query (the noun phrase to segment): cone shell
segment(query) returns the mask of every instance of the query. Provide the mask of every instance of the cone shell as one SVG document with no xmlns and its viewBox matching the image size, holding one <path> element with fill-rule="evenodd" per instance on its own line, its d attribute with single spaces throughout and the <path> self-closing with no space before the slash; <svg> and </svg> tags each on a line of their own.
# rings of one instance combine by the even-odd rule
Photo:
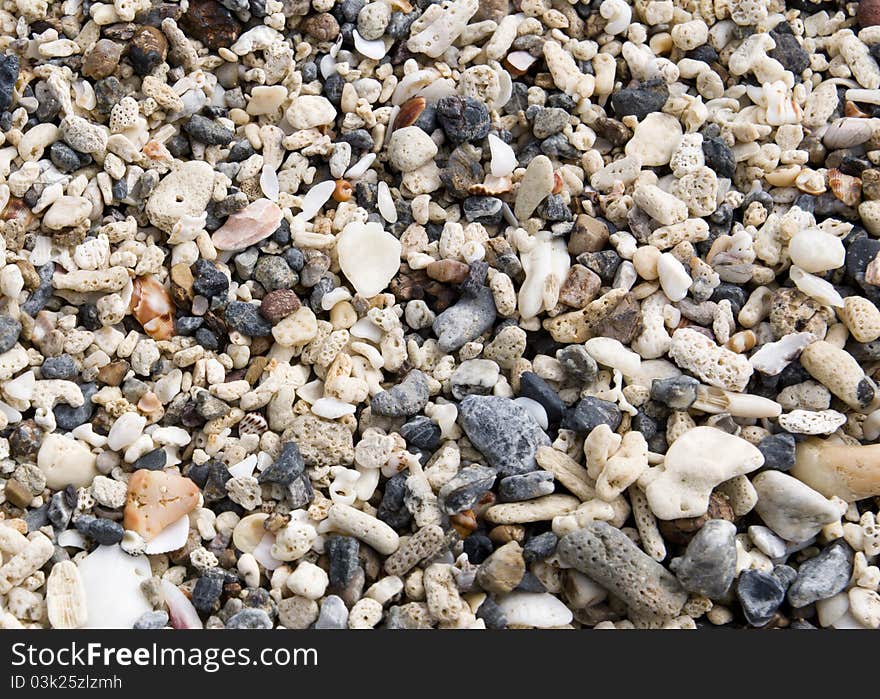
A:
<svg viewBox="0 0 880 699">
<path fill-rule="evenodd" d="M 143 327 L 146 333 L 155 340 L 166 340 L 171 338 L 174 333 L 173 311 L 174 307 L 168 292 L 160 282 L 152 275 L 134 278 L 130 309 L 132 314 Z"/>
</svg>

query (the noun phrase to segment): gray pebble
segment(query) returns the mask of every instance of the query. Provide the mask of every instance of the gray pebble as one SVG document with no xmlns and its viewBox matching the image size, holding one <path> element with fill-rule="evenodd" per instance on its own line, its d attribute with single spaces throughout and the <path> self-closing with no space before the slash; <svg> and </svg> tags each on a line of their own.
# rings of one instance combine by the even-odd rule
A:
<svg viewBox="0 0 880 699">
<path fill-rule="evenodd" d="M 268 291 L 291 288 L 299 281 L 296 274 L 281 256 L 273 255 L 262 256 L 257 262 L 253 272 L 254 278 Z"/>
<path fill-rule="evenodd" d="M 592 396 L 588 396 L 577 403 L 574 407 L 567 410 L 561 424 L 563 428 L 587 434 L 600 424 L 608 424 L 614 432 L 619 426 L 622 418 L 620 410 L 615 403 L 597 398 Z"/>
<path fill-rule="evenodd" d="M 535 472 L 509 476 L 500 481 L 498 494 L 503 501 L 524 501 L 550 494 L 554 491 L 554 479 L 552 473 L 545 471 L 533 471 Z"/>
<path fill-rule="evenodd" d="M 602 521 L 589 523 L 584 529 L 566 535 L 560 540 L 557 551 L 562 562 L 577 569 L 619 598 L 634 612 L 676 617 L 689 597 L 676 578 L 659 563 L 653 560 L 620 530 Z"/>
<path fill-rule="evenodd" d="M 487 287 L 483 287 L 473 296 L 462 298 L 459 302 L 445 310 L 436 317 L 432 327 L 434 332 L 437 336 L 440 349 L 444 352 L 453 352 L 459 349 L 466 343 L 475 339 L 491 328 L 496 316 L 496 309 L 492 293 Z"/>
<path fill-rule="evenodd" d="M 489 464 L 502 476 L 521 474 L 537 470 L 535 454 L 539 446 L 547 446 L 551 441 L 526 409 L 508 398 L 496 396 L 468 396 L 459 405 L 459 423 L 470 441 L 486 458 Z"/>
<path fill-rule="evenodd" d="M 473 465 L 463 468 L 451 479 L 440 488 L 439 495 L 441 505 L 447 514 L 452 515 L 471 508 L 476 504 L 480 497 L 490 489 L 495 482 L 496 474 L 494 470 L 485 466 Z"/>
<path fill-rule="evenodd" d="M 336 595 L 329 595 L 322 600 L 319 617 L 314 625 L 314 629 L 344 629 L 347 627 L 348 615 L 348 610 L 342 599 Z"/>
<path fill-rule="evenodd" d="M 252 303 L 237 301 L 232 301 L 227 306 L 225 312 L 225 320 L 231 328 L 247 336 L 254 337 L 271 335 L 273 325 L 260 314 L 259 307 Z"/>
<path fill-rule="evenodd" d="M 595 378 L 598 372 L 598 366 L 595 360 L 590 356 L 582 345 L 571 345 L 557 351 L 556 357 L 562 366 L 563 370 L 568 377 L 585 383 L 590 382 Z"/>
<path fill-rule="evenodd" d="M 783 601 L 785 596 L 785 589 L 782 583 L 773 574 L 754 570 L 745 570 L 738 577 L 736 587 L 736 593 L 747 621 L 753 626 L 762 626 L 768 623 L 773 617 L 776 611 Z"/>
<path fill-rule="evenodd" d="M 140 616 L 133 626 L 134 629 L 142 630 L 161 629 L 167 626 L 169 622 L 169 617 L 168 613 L 162 610 L 155 610 L 147 612 Z"/>
<path fill-rule="evenodd" d="M 50 357 L 46 358 L 40 368 L 43 379 L 55 379 L 68 380 L 77 376 L 77 368 L 74 359 L 68 354 L 63 354 L 56 357 Z"/>
<path fill-rule="evenodd" d="M 689 376 L 682 375 L 663 379 L 654 379 L 651 386 L 651 399 L 657 401 L 677 410 L 686 410 L 697 400 L 697 390 L 701 384 L 698 380 Z"/>
<path fill-rule="evenodd" d="M 90 398 L 97 392 L 97 385 L 93 383 L 80 384 L 80 386 L 84 399 L 83 405 L 79 407 L 73 407 L 66 404 L 59 404 L 55 406 L 53 410 L 58 429 L 64 431 L 70 431 L 90 420 L 94 411 L 94 406 Z"/>
<path fill-rule="evenodd" d="M 264 610 L 249 608 L 244 609 L 227 620 L 226 624 L 226 628 L 231 629 L 270 629 L 274 627 L 269 616 Z"/>
<path fill-rule="evenodd" d="M 788 590 L 788 600 L 793 607 L 803 607 L 814 602 L 828 598 L 846 589 L 852 574 L 853 552 L 846 542 L 839 540 L 830 544 L 818 555 L 804 562 L 798 570 L 797 577 Z"/>
<path fill-rule="evenodd" d="M 7 315 L 0 315 L 0 353 L 3 353 L 11 349 L 17 342 L 22 329 L 21 323 L 17 320 Z"/>
<path fill-rule="evenodd" d="M 688 592 L 715 599 L 722 597 L 728 590 L 736 575 L 736 548 L 735 544 L 736 526 L 731 522 L 721 519 L 714 519 L 707 522 L 697 533 L 690 542 L 683 556 L 672 561 L 670 567 L 675 573 L 679 581 Z"/>
<path fill-rule="evenodd" d="M 430 397 L 427 376 L 419 370 L 412 370 L 401 382 L 390 389 L 382 392 L 373 397 L 371 401 L 371 409 L 373 414 L 391 417 L 406 417 L 418 413 L 427 403 Z"/>
</svg>

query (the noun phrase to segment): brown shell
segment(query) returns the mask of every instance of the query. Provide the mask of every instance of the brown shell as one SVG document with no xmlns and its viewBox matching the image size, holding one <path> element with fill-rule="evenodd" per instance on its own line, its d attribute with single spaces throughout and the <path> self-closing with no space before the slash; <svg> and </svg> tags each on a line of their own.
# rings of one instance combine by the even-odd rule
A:
<svg viewBox="0 0 880 699">
<path fill-rule="evenodd" d="M 402 104 L 398 113 L 395 118 L 392 128 L 392 131 L 414 125 L 426 107 L 426 101 L 424 97 L 417 96 L 410 99 Z"/>
<path fill-rule="evenodd" d="M 491 175 L 487 175 L 483 183 L 479 183 L 472 185 L 468 188 L 468 193 L 472 195 L 481 196 L 493 196 L 505 193 L 511 191 L 512 187 L 512 181 L 509 176 L 501 177 L 495 177 Z"/>
<path fill-rule="evenodd" d="M 861 179 L 850 175 L 847 175 L 836 169 L 830 169 L 827 174 L 828 185 L 834 194 L 836 198 L 848 206 L 853 207 L 857 206 L 861 197 Z"/>
<path fill-rule="evenodd" d="M 352 185 L 346 180 L 340 179 L 336 181 L 336 185 L 331 198 L 340 203 L 350 201 L 353 191 Z"/>
<path fill-rule="evenodd" d="M 146 333 L 155 340 L 168 340 L 174 335 L 174 324 L 173 319 L 174 307 L 169 293 L 159 281 L 151 274 L 133 279 L 133 289 L 130 305 L 131 313 L 143 327 Z"/>
</svg>

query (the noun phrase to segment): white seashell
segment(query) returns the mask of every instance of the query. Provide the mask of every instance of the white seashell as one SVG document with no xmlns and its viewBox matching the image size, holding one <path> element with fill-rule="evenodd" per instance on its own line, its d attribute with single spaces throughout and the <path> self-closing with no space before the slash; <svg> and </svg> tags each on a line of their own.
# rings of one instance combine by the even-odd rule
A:
<svg viewBox="0 0 880 699">
<path fill-rule="evenodd" d="M 844 300 L 834 288 L 832 284 L 793 265 L 790 270 L 790 277 L 800 291 L 817 301 L 823 304 L 838 307 L 844 307 Z"/>
<path fill-rule="evenodd" d="M 356 322 L 349 330 L 351 336 L 362 339 L 366 339 L 377 344 L 382 340 L 383 331 L 367 317 L 363 317 Z"/>
<path fill-rule="evenodd" d="M 768 375 L 777 375 L 792 361 L 797 357 L 804 348 L 816 340 L 815 334 L 808 332 L 789 333 L 777 341 L 766 343 L 749 358 L 750 363 L 754 369 Z"/>
<path fill-rule="evenodd" d="M 274 570 L 284 563 L 271 555 L 271 549 L 275 542 L 275 536 L 267 532 L 260 541 L 256 548 L 251 552 L 255 559 L 268 570 Z"/>
<path fill-rule="evenodd" d="M 34 392 L 36 381 L 34 373 L 29 371 L 7 382 L 3 386 L 3 391 L 6 396 L 11 399 L 26 401 L 30 401 Z"/>
<path fill-rule="evenodd" d="M 70 560 L 57 562 L 53 567 L 46 584 L 46 600 L 48 620 L 52 628 L 61 629 L 73 629 L 82 627 L 87 622 L 87 602 L 85 590 L 78 567 Z"/>
<path fill-rule="evenodd" d="M 316 403 L 324 394 L 324 382 L 320 380 L 314 380 L 297 389 L 296 394 L 297 398 L 300 398 L 310 404 Z"/>
<path fill-rule="evenodd" d="M 420 91 L 435 81 L 440 77 L 439 73 L 434 69 L 428 68 L 412 72 L 405 76 L 398 84 L 391 98 L 392 105 L 398 106 L 415 96 Z"/>
<path fill-rule="evenodd" d="M 378 184 L 377 205 L 380 213 L 387 222 L 394 223 L 398 220 L 397 212 L 388 184 L 384 181 L 380 181 Z"/>
<path fill-rule="evenodd" d="M 190 524 L 188 515 L 185 515 L 166 527 L 146 544 L 144 552 L 150 555 L 168 552 L 182 548 L 186 543 L 189 534 Z"/>
<path fill-rule="evenodd" d="M 302 200 L 301 211 L 296 217 L 308 221 L 312 220 L 315 216 L 331 197 L 336 186 L 332 180 L 328 180 L 323 182 L 313 185 Z"/>
<path fill-rule="evenodd" d="M 506 59 L 510 65 L 520 72 L 525 73 L 538 59 L 526 51 L 513 51 L 506 56 Z"/>
<path fill-rule="evenodd" d="M 518 163 L 515 153 L 512 147 L 493 134 L 488 135 L 491 156 L 490 171 L 493 176 L 500 178 L 512 174 Z"/>
<path fill-rule="evenodd" d="M 251 454 L 243 460 L 228 469 L 230 474 L 235 478 L 246 477 L 252 476 L 252 475 L 257 464 L 257 455 Z"/>
<path fill-rule="evenodd" d="M 355 179 L 364 175 L 376 159 L 378 154 L 374 153 L 368 153 L 361 158 L 345 172 L 344 177 L 348 179 Z"/>
<path fill-rule="evenodd" d="M 401 242 L 375 222 L 362 223 L 356 220 L 347 224 L 337 239 L 336 248 L 340 269 L 358 293 L 367 298 L 371 298 L 383 291 L 400 268 Z"/>
<path fill-rule="evenodd" d="M 0 411 L 6 418 L 11 425 L 22 420 L 22 413 L 15 409 L 11 406 L 0 400 Z"/>
<path fill-rule="evenodd" d="M 79 571 L 86 594 L 88 618 L 85 628 L 131 628 L 139 617 L 152 609 L 141 588 L 141 584 L 152 575 L 149 561 L 145 555 L 129 556 L 118 545 L 108 546 L 101 545 L 80 562 Z"/>
<path fill-rule="evenodd" d="M 319 65 L 322 76 L 325 80 L 337 72 L 336 63 L 332 54 L 326 54 L 321 60 Z"/>
<path fill-rule="evenodd" d="M 44 236 L 36 236 L 34 248 L 30 253 L 29 260 L 34 267 L 39 267 L 46 264 L 51 260 L 52 252 L 52 247 L 51 238 Z"/>
<path fill-rule="evenodd" d="M 382 39 L 372 40 L 367 40 L 363 38 L 357 30 L 353 30 L 353 36 L 355 49 L 363 55 L 374 60 L 381 60 L 387 53 L 387 48 L 385 43 Z"/>
<path fill-rule="evenodd" d="M 203 625 L 191 601 L 182 593 L 178 587 L 164 578 L 161 582 L 161 589 L 168 609 L 171 625 L 176 629 L 202 629 Z"/>
<path fill-rule="evenodd" d="M 534 243 L 529 251 L 521 251 L 522 263 L 526 276 L 518 295 L 518 308 L 523 318 L 534 318 L 543 310 L 550 310 L 557 305 L 560 289 L 566 278 L 570 267 L 570 260 L 565 241 L 561 238 L 553 238 L 549 231 L 543 231 L 530 238 Z"/>
<path fill-rule="evenodd" d="M 277 202 L 280 192 L 280 187 L 277 173 L 270 165 L 264 164 L 259 181 L 261 190 L 266 197 L 273 202 Z"/>
<path fill-rule="evenodd" d="M 70 547 L 82 549 L 86 549 L 87 547 L 86 541 L 84 535 L 75 529 L 69 529 L 62 532 L 57 536 L 56 541 L 57 545 L 63 547 Z"/>
<path fill-rule="evenodd" d="M 356 409 L 354 405 L 344 402 L 334 398 L 328 398 L 322 397 L 312 404 L 311 409 L 314 414 L 326 419 L 335 419 L 355 413 Z"/>
</svg>

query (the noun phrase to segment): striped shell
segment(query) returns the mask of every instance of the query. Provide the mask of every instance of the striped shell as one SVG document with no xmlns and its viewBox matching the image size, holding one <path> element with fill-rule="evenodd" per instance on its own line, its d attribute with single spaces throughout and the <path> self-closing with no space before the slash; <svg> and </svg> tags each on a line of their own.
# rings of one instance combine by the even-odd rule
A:
<svg viewBox="0 0 880 699">
<path fill-rule="evenodd" d="M 853 207 L 857 206 L 860 200 L 861 192 L 861 179 L 850 175 L 847 175 L 836 169 L 829 169 L 827 175 L 828 184 L 836 198 L 848 206 Z"/>
<path fill-rule="evenodd" d="M 268 428 L 267 422 L 263 416 L 258 413 L 247 413 L 244 417 L 238 424 L 239 435 L 252 434 L 262 435 Z"/>
</svg>

